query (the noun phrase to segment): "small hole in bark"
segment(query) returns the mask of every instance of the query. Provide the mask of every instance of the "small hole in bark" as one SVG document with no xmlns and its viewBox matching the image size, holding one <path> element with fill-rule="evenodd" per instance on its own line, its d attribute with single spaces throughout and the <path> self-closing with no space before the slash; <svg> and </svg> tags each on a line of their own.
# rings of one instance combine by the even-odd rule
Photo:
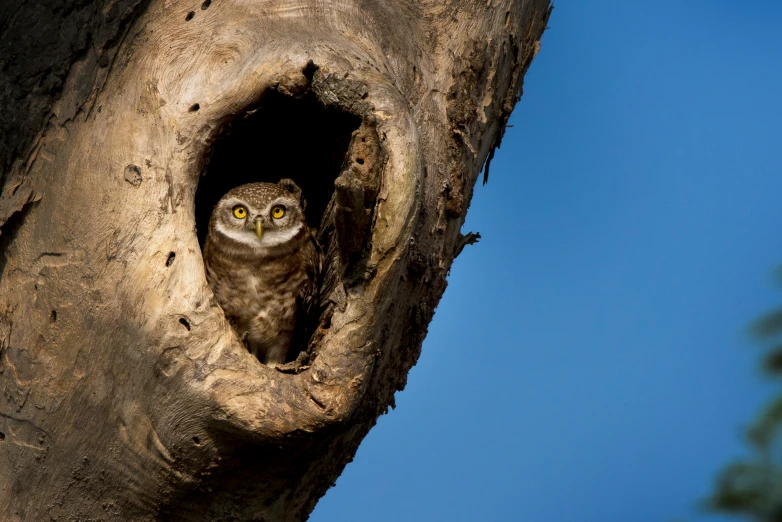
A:
<svg viewBox="0 0 782 522">
<path fill-rule="evenodd" d="M 2 432 L 0 432 L 0 441 L 4 441 L 5 439 L 5 434 Z"/>
<path fill-rule="evenodd" d="M 201 10 L 205 10 L 208 9 L 211 4 L 211 0 L 204 0 L 201 6 Z"/>
<path fill-rule="evenodd" d="M 170 252 L 165 263 L 166 267 L 168 267 L 172 266 L 176 256 L 175 252 Z"/>
<path fill-rule="evenodd" d="M 57 312 L 56 310 L 52 310 L 50 316 L 50 321 L 51 323 L 55 323 L 57 320 Z"/>
<path fill-rule="evenodd" d="M 312 81 L 314 74 L 319 68 L 313 61 L 314 60 L 309 60 L 305 67 L 303 68 L 302 73 L 308 80 Z"/>
<path fill-rule="evenodd" d="M 357 158 L 356 161 L 359 165 L 363 165 L 365 161 L 364 160 L 363 158 Z"/>
<path fill-rule="evenodd" d="M 179 321 L 186 329 L 188 331 L 192 330 L 191 329 L 190 323 L 184 318 L 180 318 Z"/>
<path fill-rule="evenodd" d="M 128 164 L 124 170 L 124 180 L 134 187 L 140 186 L 143 181 L 143 178 L 141 174 L 141 169 L 139 166 L 132 164 Z"/>
<path fill-rule="evenodd" d="M 195 445 L 200 445 L 200 438 L 196 436 L 192 439 Z"/>
<path fill-rule="evenodd" d="M 195 14 L 195 12 L 194 11 L 190 11 L 186 16 L 185 20 L 188 21 L 192 20 L 194 18 Z"/>
<path fill-rule="evenodd" d="M 196 112 L 200 109 L 200 105 L 198 103 L 194 103 L 189 109 L 189 112 Z"/>
</svg>

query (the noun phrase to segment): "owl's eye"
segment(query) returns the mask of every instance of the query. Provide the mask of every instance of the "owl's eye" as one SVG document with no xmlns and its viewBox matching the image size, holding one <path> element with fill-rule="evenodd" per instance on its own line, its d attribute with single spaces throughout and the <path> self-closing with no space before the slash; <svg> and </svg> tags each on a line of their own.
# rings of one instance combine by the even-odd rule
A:
<svg viewBox="0 0 782 522">
<path fill-rule="evenodd" d="M 238 205 L 233 208 L 233 214 L 236 218 L 240 219 L 244 219 L 247 215 L 247 210 L 244 206 L 240 205 Z"/>
<path fill-rule="evenodd" d="M 284 206 L 280 205 L 277 205 L 272 208 L 271 213 L 272 217 L 275 219 L 280 219 L 285 216 L 286 210 Z"/>
</svg>

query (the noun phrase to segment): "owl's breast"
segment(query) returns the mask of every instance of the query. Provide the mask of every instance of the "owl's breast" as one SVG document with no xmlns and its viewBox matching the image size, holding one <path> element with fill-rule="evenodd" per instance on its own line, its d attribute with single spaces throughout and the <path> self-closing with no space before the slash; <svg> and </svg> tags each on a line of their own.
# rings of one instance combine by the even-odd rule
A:
<svg viewBox="0 0 782 522">
<path fill-rule="evenodd" d="M 300 263 L 296 263 L 296 255 L 288 258 L 252 263 L 227 263 L 222 260 L 212 259 L 207 268 L 207 277 L 216 299 L 223 309 L 227 317 L 235 324 L 240 334 L 261 318 L 270 325 L 274 325 L 282 329 L 292 328 L 291 322 L 295 320 L 297 301 L 309 278 L 304 266 Z"/>
</svg>

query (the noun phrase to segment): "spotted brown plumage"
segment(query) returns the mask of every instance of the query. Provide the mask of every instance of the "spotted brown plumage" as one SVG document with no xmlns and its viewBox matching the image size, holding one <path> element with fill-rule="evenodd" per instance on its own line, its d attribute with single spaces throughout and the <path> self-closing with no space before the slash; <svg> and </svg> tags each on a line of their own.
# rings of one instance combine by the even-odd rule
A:
<svg viewBox="0 0 782 522">
<path fill-rule="evenodd" d="M 239 336 L 244 339 L 250 351 L 263 363 L 273 367 L 286 361 L 297 322 L 305 320 L 313 311 L 322 256 L 304 216 L 300 189 L 290 180 L 282 180 L 278 183 L 250 183 L 233 189 L 222 197 L 213 210 L 204 249 L 204 258 L 207 280 L 217 300 Z"/>
</svg>

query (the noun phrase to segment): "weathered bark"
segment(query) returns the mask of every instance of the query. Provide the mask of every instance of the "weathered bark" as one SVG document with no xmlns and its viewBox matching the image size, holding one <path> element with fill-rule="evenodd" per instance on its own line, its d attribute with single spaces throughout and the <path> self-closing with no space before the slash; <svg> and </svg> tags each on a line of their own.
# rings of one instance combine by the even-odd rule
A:
<svg viewBox="0 0 782 522">
<path fill-rule="evenodd" d="M 549 16 L 548 0 L 436 0 L 248 1 L 106 0 L 86 8 L 79 1 L 51 0 L 52 8 L 41 16 L 39 0 L 30 0 L 0 15 L 3 173 L 0 206 L 0 434 L 0 511 L 7 520 L 304 520 L 353 455 L 362 438 L 388 408 L 415 363 L 454 256 L 475 237 L 459 234 L 480 168 L 499 141 Z M 275 371 L 262 365 L 242 347 L 206 285 L 197 231 L 222 191 L 242 181 L 293 177 L 309 199 L 308 215 L 330 256 L 323 298 L 327 308 L 299 361 Z M 35 19 L 59 19 L 59 42 L 37 49 L 19 35 L 44 38 L 19 23 Z M 40 67 L 38 84 L 26 79 Z"/>
</svg>

